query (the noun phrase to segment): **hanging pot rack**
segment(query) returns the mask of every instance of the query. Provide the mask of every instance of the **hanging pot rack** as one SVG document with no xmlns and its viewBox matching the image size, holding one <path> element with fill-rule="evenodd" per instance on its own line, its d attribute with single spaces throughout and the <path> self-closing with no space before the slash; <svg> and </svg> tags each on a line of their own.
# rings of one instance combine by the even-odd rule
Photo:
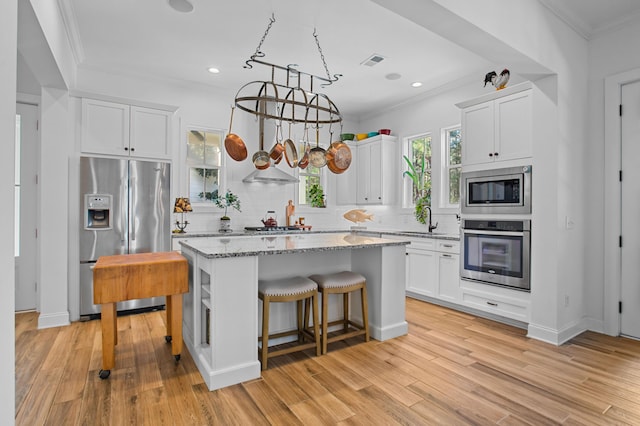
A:
<svg viewBox="0 0 640 426">
<path fill-rule="evenodd" d="M 317 92 L 317 87 L 323 88 L 329 86 L 338 80 L 343 75 L 330 73 L 321 48 L 315 28 L 313 34 L 326 74 L 324 77 L 307 73 L 297 69 L 297 64 L 280 65 L 267 62 L 261 58 L 266 56 L 260 49 L 276 19 L 272 14 L 268 26 L 255 51 L 245 63 L 244 68 L 251 69 L 256 65 L 264 66 L 270 69 L 270 80 L 262 80 L 252 81 L 241 86 L 235 97 L 234 108 L 255 115 L 262 125 L 265 120 L 270 119 L 277 120 L 279 127 L 284 122 L 291 124 L 304 124 L 305 134 L 310 124 L 314 125 L 316 132 L 316 151 L 322 151 L 323 158 L 326 150 L 319 148 L 319 130 L 323 125 L 328 124 L 330 130 L 333 123 L 342 123 L 342 116 L 337 106 L 326 94 Z M 297 163 L 291 167 L 306 167 L 305 159 L 307 152 Z M 317 168 L 326 165 L 326 160 L 320 165 L 317 159 Z M 261 144 L 259 152 L 264 150 L 261 134 Z"/>
<path fill-rule="evenodd" d="M 326 73 L 326 77 L 306 73 L 297 69 L 298 64 L 290 64 L 284 66 L 267 62 L 262 59 L 266 56 L 260 49 L 272 26 L 276 21 L 273 13 L 267 28 L 254 53 L 245 63 L 244 68 L 252 69 L 255 64 L 271 68 L 271 81 L 252 81 L 242 86 L 238 91 L 235 98 L 235 106 L 239 109 L 266 119 L 274 119 L 291 123 L 304 123 L 310 110 L 316 114 L 318 124 L 325 124 L 342 121 L 339 110 L 333 101 L 325 94 L 315 92 L 315 86 L 326 87 L 337 81 L 342 75 L 337 73 L 331 76 L 321 48 L 315 28 L 313 34 Z M 267 112 L 262 112 L 260 108 L 261 101 L 265 101 L 267 105 L 276 104 L 280 106 L 280 115 L 276 116 L 272 112 L 276 108 L 267 108 Z M 280 72 L 280 77 L 285 82 L 278 82 L 276 78 L 276 71 Z M 297 80 L 297 84 L 292 85 L 292 79 Z M 306 80 L 304 87 L 302 80 Z"/>
</svg>

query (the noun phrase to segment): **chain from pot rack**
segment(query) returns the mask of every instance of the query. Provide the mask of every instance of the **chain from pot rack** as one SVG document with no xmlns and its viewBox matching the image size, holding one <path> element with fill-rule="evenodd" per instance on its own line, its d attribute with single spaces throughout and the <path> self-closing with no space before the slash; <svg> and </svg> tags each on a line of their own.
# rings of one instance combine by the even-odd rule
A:
<svg viewBox="0 0 640 426">
<path fill-rule="evenodd" d="M 271 68 L 271 81 L 252 81 L 241 87 L 236 94 L 235 105 L 239 109 L 265 119 L 271 119 L 293 123 L 313 123 L 317 125 L 341 122 L 342 118 L 338 108 L 326 94 L 314 92 L 314 83 L 318 81 L 321 87 L 326 87 L 337 81 L 343 75 L 337 74 L 331 76 L 315 28 L 313 34 L 326 74 L 326 78 L 299 71 L 296 64 L 289 64 L 285 66 L 269 63 L 260 59 L 266 56 L 261 50 L 262 46 L 272 26 L 277 21 L 272 13 L 267 27 L 254 53 L 245 63 L 244 68 L 252 69 L 254 64 L 260 64 Z M 287 76 L 284 84 L 276 81 L 276 70 Z M 297 79 L 297 85 L 291 85 L 292 76 Z M 308 83 L 308 87 L 303 87 L 301 82 L 304 78 Z M 264 105 L 276 104 L 276 108 L 264 108 Z M 279 113 L 272 112 L 279 109 Z"/>
</svg>

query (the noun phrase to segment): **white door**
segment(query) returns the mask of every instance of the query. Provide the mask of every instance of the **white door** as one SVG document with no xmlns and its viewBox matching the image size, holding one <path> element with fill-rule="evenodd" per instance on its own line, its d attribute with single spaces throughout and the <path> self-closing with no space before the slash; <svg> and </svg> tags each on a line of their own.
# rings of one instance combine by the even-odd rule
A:
<svg viewBox="0 0 640 426">
<path fill-rule="evenodd" d="M 640 81 L 623 85 L 621 97 L 623 112 L 621 120 L 621 166 L 623 177 L 621 184 L 621 232 L 622 238 L 621 261 L 621 299 L 622 303 L 621 324 L 621 334 L 634 337 L 640 338 L 640 172 L 640 118 Z"/>
<path fill-rule="evenodd" d="M 15 307 L 16 311 L 36 309 L 37 275 L 37 254 L 36 235 L 37 213 L 37 192 L 36 179 L 38 167 L 38 106 L 18 103 L 16 107 L 17 115 L 16 142 L 16 154 L 16 178 L 15 192 L 16 202 L 16 238 L 15 263 L 16 267 L 15 282 Z"/>
</svg>

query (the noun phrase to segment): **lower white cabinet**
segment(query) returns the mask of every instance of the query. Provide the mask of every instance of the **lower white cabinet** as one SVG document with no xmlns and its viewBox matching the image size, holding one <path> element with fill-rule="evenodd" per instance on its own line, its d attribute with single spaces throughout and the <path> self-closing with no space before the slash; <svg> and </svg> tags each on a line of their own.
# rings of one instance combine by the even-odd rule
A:
<svg viewBox="0 0 640 426">
<path fill-rule="evenodd" d="M 460 283 L 461 299 L 459 303 L 465 306 L 485 312 L 503 317 L 509 318 L 526 323 L 530 322 L 530 293 L 471 281 L 461 280 Z"/>
<path fill-rule="evenodd" d="M 407 279 L 406 288 L 408 294 L 431 297 L 454 302 L 459 300 L 459 241 L 424 238 L 410 238 L 411 243 L 406 250 L 406 275 Z"/>
<path fill-rule="evenodd" d="M 407 246 L 406 251 L 406 290 L 423 295 L 432 297 L 436 297 L 438 292 L 437 279 L 438 272 L 437 253 L 433 251 L 434 245 L 434 241 L 428 241 L 424 242 L 413 240 L 411 245 Z"/>
<path fill-rule="evenodd" d="M 438 252 L 438 295 L 441 299 L 456 302 L 460 299 L 459 255 L 455 254 Z"/>
</svg>

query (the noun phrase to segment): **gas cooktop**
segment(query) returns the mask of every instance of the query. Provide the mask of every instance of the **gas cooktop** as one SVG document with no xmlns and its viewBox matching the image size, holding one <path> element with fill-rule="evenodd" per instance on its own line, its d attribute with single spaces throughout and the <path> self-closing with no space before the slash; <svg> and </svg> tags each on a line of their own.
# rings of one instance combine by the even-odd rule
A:
<svg viewBox="0 0 640 426">
<path fill-rule="evenodd" d="M 249 232 L 264 233 L 276 232 L 289 231 L 300 230 L 295 226 L 271 226 L 265 227 L 267 226 L 263 227 L 245 227 L 244 229 Z"/>
</svg>

